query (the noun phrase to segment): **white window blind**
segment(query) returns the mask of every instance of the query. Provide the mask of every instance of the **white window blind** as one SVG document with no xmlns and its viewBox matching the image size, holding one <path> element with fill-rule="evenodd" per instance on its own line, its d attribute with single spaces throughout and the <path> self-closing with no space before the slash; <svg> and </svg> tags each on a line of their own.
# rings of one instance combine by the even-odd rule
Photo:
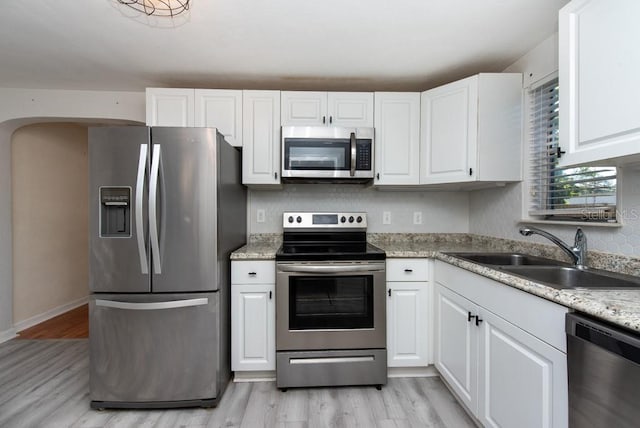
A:
<svg viewBox="0 0 640 428">
<path fill-rule="evenodd" d="M 530 116 L 530 133 L 531 204 L 529 215 L 546 219 L 577 221 L 610 222 L 616 221 L 616 175 L 617 171 L 615 167 L 585 167 L 561 168 L 557 166 L 559 158 L 562 154 L 559 144 L 559 90 L 557 78 L 531 90 L 529 98 L 531 103 Z"/>
</svg>

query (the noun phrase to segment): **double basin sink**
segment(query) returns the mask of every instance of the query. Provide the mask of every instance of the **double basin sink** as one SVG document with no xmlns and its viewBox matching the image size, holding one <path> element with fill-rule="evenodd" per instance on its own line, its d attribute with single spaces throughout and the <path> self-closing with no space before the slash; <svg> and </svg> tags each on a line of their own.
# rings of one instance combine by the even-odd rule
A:
<svg viewBox="0 0 640 428">
<path fill-rule="evenodd" d="M 607 271 L 589 268 L 585 266 L 579 267 L 546 258 L 518 253 L 447 253 L 448 255 L 503 271 L 530 280 L 544 284 L 557 289 L 570 289 L 577 290 L 581 289 L 596 290 L 627 290 L 640 289 L 640 278 Z"/>
</svg>

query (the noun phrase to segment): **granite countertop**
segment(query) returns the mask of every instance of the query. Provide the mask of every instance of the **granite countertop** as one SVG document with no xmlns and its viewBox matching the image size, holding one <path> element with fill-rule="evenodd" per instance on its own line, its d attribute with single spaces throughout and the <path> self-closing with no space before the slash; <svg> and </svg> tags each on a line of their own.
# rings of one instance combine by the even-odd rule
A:
<svg viewBox="0 0 640 428">
<path fill-rule="evenodd" d="M 518 252 L 568 261 L 560 250 L 553 246 L 464 234 L 369 234 L 368 241 L 384 250 L 388 258 L 434 258 L 527 292 L 575 310 L 588 314 L 631 330 L 640 332 L 640 290 L 559 290 L 534 281 L 524 279 L 487 266 L 462 260 L 445 253 L 452 252 Z M 231 255 L 231 260 L 266 260 L 275 259 L 275 255 L 281 244 L 281 235 L 277 234 L 251 236 L 249 242 Z M 589 251 L 588 265 L 595 268 L 609 270 L 639 276 L 640 260 Z"/>
</svg>

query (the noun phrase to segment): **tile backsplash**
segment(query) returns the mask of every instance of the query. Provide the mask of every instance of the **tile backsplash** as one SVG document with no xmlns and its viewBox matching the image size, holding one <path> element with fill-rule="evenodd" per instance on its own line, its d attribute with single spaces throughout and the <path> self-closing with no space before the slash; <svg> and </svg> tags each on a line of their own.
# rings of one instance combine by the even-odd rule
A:
<svg viewBox="0 0 640 428">
<path fill-rule="evenodd" d="M 298 185 L 288 184 L 281 189 L 273 190 L 262 190 L 250 189 L 248 198 L 249 220 L 248 230 L 250 234 L 269 233 L 278 233 L 282 231 L 282 213 L 286 211 L 362 211 L 367 213 L 368 231 L 372 233 L 397 232 L 430 233 L 444 232 L 459 233 L 467 233 L 469 226 L 469 198 L 466 192 L 389 191 L 357 185 L 302 184 Z M 386 211 L 390 213 L 391 224 L 383 224 L 383 215 Z M 420 212 L 421 224 L 414 224 L 414 216 L 416 212 Z M 258 210 L 264 210 L 264 222 L 258 222 Z"/>
</svg>

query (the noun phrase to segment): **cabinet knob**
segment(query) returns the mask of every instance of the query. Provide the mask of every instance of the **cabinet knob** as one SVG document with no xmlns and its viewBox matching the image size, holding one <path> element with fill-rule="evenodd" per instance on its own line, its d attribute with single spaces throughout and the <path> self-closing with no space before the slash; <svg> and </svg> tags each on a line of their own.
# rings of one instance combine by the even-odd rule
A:
<svg viewBox="0 0 640 428">
<path fill-rule="evenodd" d="M 322 123 L 325 124 L 326 122 L 326 118 L 324 115 L 322 118 Z"/>
<path fill-rule="evenodd" d="M 411 269 L 407 269 L 409 268 L 403 270 L 405 271 L 403 272 L 407 273 L 411 273 L 414 271 Z"/>
<path fill-rule="evenodd" d="M 483 321 L 479 316 L 475 316 L 475 325 L 478 326 L 479 326 L 479 324 Z"/>
<path fill-rule="evenodd" d="M 378 172 L 376 175 L 376 179 L 379 180 L 380 179 L 380 175 Z"/>
<path fill-rule="evenodd" d="M 256 276 L 256 272 L 249 272 L 248 275 L 251 276 Z"/>
<path fill-rule="evenodd" d="M 473 169 L 471 168 L 469 168 L 469 175 L 472 176 L 473 174 Z"/>
<path fill-rule="evenodd" d="M 470 311 L 468 311 L 468 322 L 471 322 L 471 319 L 474 318 L 474 317 Z"/>
<path fill-rule="evenodd" d="M 392 292 L 390 288 L 388 291 L 388 296 L 391 297 L 391 294 Z"/>
<path fill-rule="evenodd" d="M 329 122 L 331 125 L 332 121 L 332 116 L 330 116 L 329 118 Z"/>
<path fill-rule="evenodd" d="M 269 298 L 271 301 L 272 297 L 272 291 L 269 291 Z"/>
<path fill-rule="evenodd" d="M 274 177 L 277 181 L 278 175 L 278 174 L 276 171 L 274 174 Z"/>
</svg>

